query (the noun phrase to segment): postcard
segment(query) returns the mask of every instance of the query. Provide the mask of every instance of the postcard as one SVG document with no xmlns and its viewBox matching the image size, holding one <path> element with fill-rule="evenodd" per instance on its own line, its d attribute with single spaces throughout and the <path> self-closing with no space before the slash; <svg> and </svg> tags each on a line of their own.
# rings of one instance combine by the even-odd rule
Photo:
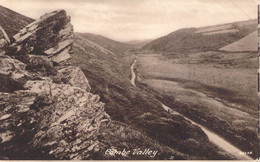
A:
<svg viewBox="0 0 260 162">
<path fill-rule="evenodd" d="M 258 0 L 252 0 L 72 0 L 2 0 L 0 6 L 0 160 L 7 160 L 203 160 L 257 160 L 259 156 L 259 110 L 259 90 L 258 14 Z"/>
</svg>

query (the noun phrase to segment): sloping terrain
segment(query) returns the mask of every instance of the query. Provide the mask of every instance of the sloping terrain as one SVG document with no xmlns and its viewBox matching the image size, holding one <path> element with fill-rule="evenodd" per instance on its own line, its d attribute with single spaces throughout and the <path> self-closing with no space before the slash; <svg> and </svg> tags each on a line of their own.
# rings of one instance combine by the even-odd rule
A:
<svg viewBox="0 0 260 162">
<path fill-rule="evenodd" d="M 0 5 L 0 26 L 2 26 L 5 30 L 8 36 L 10 37 L 17 33 L 17 32 L 23 28 L 28 24 L 34 21 L 34 20 L 30 18 L 20 14 L 14 11 L 10 10 L 9 9 L 4 7 Z"/>
<path fill-rule="evenodd" d="M 132 45 L 134 45 L 135 48 L 140 48 L 145 45 L 152 41 L 152 39 L 146 39 L 142 40 L 135 40 L 124 42 Z"/>
<path fill-rule="evenodd" d="M 164 94 L 152 90 L 141 85 L 140 88 L 132 86 L 130 82 L 130 69 L 131 63 L 124 62 L 120 55 L 115 55 L 103 53 L 90 47 L 84 42 L 89 41 L 82 38 L 81 34 L 77 33 L 76 36 L 76 41 L 73 48 L 75 52 L 72 58 L 73 64 L 80 66 L 82 70 L 87 77 L 92 88 L 92 92 L 100 95 L 102 102 L 106 103 L 105 110 L 111 117 L 111 119 L 124 124 L 131 128 L 141 132 L 145 136 L 154 140 L 161 144 L 162 146 L 171 148 L 172 150 L 173 159 L 221 159 L 230 158 L 210 143 L 204 133 L 197 127 L 193 125 L 180 116 L 176 115 L 171 115 L 165 112 L 158 99 L 160 98 L 164 98 Z M 138 140 L 132 142 L 131 146 L 124 145 L 126 148 L 134 149 L 130 147 L 140 147 Z M 161 159 L 170 159 L 169 154 L 162 150 L 159 157 L 165 157 Z M 122 147 L 121 144 L 108 140 L 112 143 L 114 147 Z M 191 144 L 191 142 L 195 142 L 197 144 Z M 144 159 L 140 157 L 136 159 Z"/>
<path fill-rule="evenodd" d="M 185 53 L 197 52 L 217 50 L 234 42 L 239 40 L 253 32 L 255 32 L 257 28 L 257 20 L 251 20 L 249 21 L 232 23 L 230 24 L 220 25 L 208 27 L 198 28 L 193 28 L 181 29 L 171 33 L 163 37 L 157 39 L 147 44 L 142 47 L 143 50 L 163 52 L 176 53 L 182 54 Z"/>
<path fill-rule="evenodd" d="M 220 50 L 232 52 L 250 51 L 257 51 L 258 47 L 258 36 L 257 31 L 256 31 L 252 33 L 247 36 L 246 36 L 239 40 L 226 46 L 222 48 L 220 48 Z"/>
<path fill-rule="evenodd" d="M 180 108 L 176 107 L 174 102 L 166 100 L 170 106 L 180 113 L 201 124 L 215 132 L 242 150 L 250 152 L 250 156 L 256 158 L 258 155 L 257 119 L 258 110 L 257 106 L 258 102 L 257 93 L 256 74 L 258 66 L 257 49 L 257 27 L 256 20 L 247 21 L 199 28 L 181 29 L 168 35 L 153 41 L 142 47 L 140 51 L 137 50 L 132 53 L 138 56 L 137 62 L 138 80 L 142 83 L 173 96 L 177 100 L 188 105 L 184 108 Z"/>
<path fill-rule="evenodd" d="M 127 50 L 132 49 L 134 46 L 130 44 L 116 41 L 100 35 L 97 35 L 89 33 L 84 33 L 80 35 L 85 38 L 86 38 L 91 41 L 92 41 L 101 46 L 113 52 L 118 53 L 122 53 Z"/>
</svg>

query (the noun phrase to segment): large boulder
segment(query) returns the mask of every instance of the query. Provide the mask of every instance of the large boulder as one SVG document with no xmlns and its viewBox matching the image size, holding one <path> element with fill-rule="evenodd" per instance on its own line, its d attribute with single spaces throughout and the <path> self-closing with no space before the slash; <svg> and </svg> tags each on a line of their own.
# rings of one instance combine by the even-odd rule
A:
<svg viewBox="0 0 260 162">
<path fill-rule="evenodd" d="M 40 19 L 30 24 L 23 29 L 13 37 L 15 41 L 11 46 L 16 48 L 17 52 L 21 51 L 25 54 L 45 55 L 49 57 L 53 62 L 60 63 L 70 58 L 70 55 L 74 36 L 73 33 L 73 27 L 70 22 L 70 18 L 64 10 L 59 10 L 43 15 Z"/>
</svg>

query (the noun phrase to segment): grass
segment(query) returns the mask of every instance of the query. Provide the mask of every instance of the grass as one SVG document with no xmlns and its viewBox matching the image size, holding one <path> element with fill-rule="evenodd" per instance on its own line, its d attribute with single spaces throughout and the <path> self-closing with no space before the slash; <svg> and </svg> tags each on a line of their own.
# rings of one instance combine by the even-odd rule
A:
<svg viewBox="0 0 260 162">
<path fill-rule="evenodd" d="M 164 111 L 160 103 L 156 98 L 163 98 L 163 93 L 147 88 L 140 84 L 136 87 L 131 85 L 129 75 L 131 74 L 130 67 L 133 58 L 131 57 L 123 59 L 124 55 L 114 55 L 102 54 L 102 52 L 96 51 L 93 48 L 90 53 L 86 44 L 76 39 L 76 45 L 74 48 L 74 53 L 72 56 L 72 63 L 80 67 L 88 79 L 90 84 L 92 93 L 97 94 L 101 97 L 101 101 L 105 103 L 105 111 L 111 116 L 112 120 L 125 124 L 135 130 L 155 141 L 162 146 L 167 147 L 187 155 L 177 158 L 180 159 L 186 158 L 189 159 L 231 159 L 228 156 L 223 154 L 217 147 L 212 145 L 198 127 L 192 125 L 178 115 L 173 116 Z M 191 149 L 192 145 L 188 141 L 195 141 L 201 149 Z M 134 146 L 140 146 L 140 139 L 132 141 Z M 131 137 L 128 137 L 123 140 L 126 140 Z"/>
<path fill-rule="evenodd" d="M 179 85 L 187 89 L 191 89 L 196 91 L 201 92 L 209 96 L 210 97 L 216 98 L 225 104 L 230 105 L 230 103 L 236 103 L 234 104 L 244 105 L 241 107 L 237 107 L 237 109 L 251 114 L 252 116 L 256 117 L 257 115 L 257 109 L 256 111 L 257 103 L 257 99 L 256 95 L 252 94 L 252 96 L 245 95 L 240 91 L 236 91 L 228 89 L 222 87 L 218 87 L 205 84 L 199 82 L 176 78 L 160 77 L 148 77 L 145 79 L 154 79 L 163 80 L 167 81 L 178 82 Z M 251 104 L 254 103 L 256 104 Z"/>
<path fill-rule="evenodd" d="M 257 80 L 256 72 L 256 68 L 247 68 L 241 65 L 244 68 L 237 68 L 231 67 L 229 68 L 221 65 L 224 59 L 218 60 L 214 60 L 217 61 L 213 63 L 210 61 L 202 63 L 200 62 L 191 64 L 186 62 L 182 63 L 178 61 L 178 59 L 166 59 L 160 56 L 148 55 L 140 56 L 140 59 L 138 61 L 140 65 L 140 73 L 146 77 L 159 78 L 163 77 L 164 78 L 172 78 L 184 80 L 189 81 L 198 82 L 205 85 L 227 89 L 231 91 L 237 92 L 244 95 L 249 99 L 248 103 L 252 102 L 252 97 L 255 96 L 257 88 L 256 82 Z M 256 55 L 254 53 L 255 57 L 252 63 L 257 63 Z M 255 105 L 257 99 L 253 99 Z M 213 58 L 208 58 L 211 60 Z M 196 56 L 200 57 L 201 55 Z M 175 60 L 177 60 L 176 64 Z"/>
<path fill-rule="evenodd" d="M 99 142 L 100 140 L 101 146 L 101 150 L 97 152 L 91 157 L 90 156 L 91 159 L 100 160 L 140 160 L 140 159 L 144 160 L 175 159 L 183 159 L 183 160 L 188 158 L 188 156 L 166 146 L 162 145 L 155 140 L 145 135 L 144 134 L 144 133 L 137 130 L 135 128 L 120 122 L 116 121 L 112 121 L 110 124 L 101 128 L 100 134 L 98 137 Z M 139 148 L 142 150 L 149 148 L 149 149 L 158 151 L 158 154 L 154 157 L 145 156 L 145 155 L 140 156 L 136 155 L 132 155 L 133 151 L 133 149 L 137 149 Z M 120 155 L 110 156 L 105 154 L 106 150 L 112 148 L 119 150 L 117 151 L 124 150 L 131 151 L 131 152 L 128 156 L 124 156 Z"/>
<path fill-rule="evenodd" d="M 138 64 L 139 74 L 148 87 L 153 87 L 167 94 L 173 96 L 171 97 L 165 96 L 165 99 L 161 100 L 166 104 L 195 121 L 211 129 L 222 136 L 235 145 L 243 150 L 249 151 L 253 151 L 253 156 L 257 156 L 257 117 L 258 113 L 257 110 L 256 84 L 255 68 L 239 68 L 231 67 L 221 68 L 212 65 L 212 58 L 205 64 L 197 63 L 191 64 L 185 63 L 181 63 L 182 58 L 166 59 L 162 57 L 154 55 L 149 55 L 141 56 L 140 54 Z M 251 115 L 245 115 L 244 111 L 250 114 Z M 218 64 L 217 60 L 214 65 Z M 230 60 L 232 57 L 228 57 Z M 197 57 L 202 55 L 197 55 Z"/>
<path fill-rule="evenodd" d="M 254 158 L 257 154 L 257 119 L 247 114 L 242 111 L 235 111 L 235 109 L 229 107 L 218 100 L 213 100 L 206 96 L 200 94 L 195 91 L 191 91 L 188 89 L 181 87 L 182 83 L 176 84 L 172 81 L 161 80 L 155 79 L 149 79 L 145 82 L 149 86 L 153 87 L 168 94 L 168 96 L 166 96 L 160 101 L 196 122 L 201 124 L 215 132 L 220 135 L 233 144 L 241 149 L 245 151 L 253 151 Z"/>
<path fill-rule="evenodd" d="M 28 17 L 22 15 L 16 12 L 10 10 L 2 6 L 0 6 L 0 24 L 4 29 L 9 37 L 10 37 L 16 34 L 19 30 L 23 29 L 26 25 L 34 21 L 34 20 Z"/>
<path fill-rule="evenodd" d="M 247 36 L 233 43 L 222 48 L 221 49 L 221 50 L 228 51 L 257 51 L 258 45 L 257 47 L 258 43 L 257 45 L 258 40 L 257 31 L 254 32 Z"/>
<path fill-rule="evenodd" d="M 143 50 L 147 50 L 161 52 L 170 52 L 187 53 L 191 53 L 204 51 L 217 50 L 246 36 L 254 31 L 256 31 L 257 21 L 258 20 L 253 20 L 245 22 L 232 23 L 230 29 L 234 29 L 238 30 L 238 32 L 232 33 L 233 32 L 226 33 L 222 33 L 211 35 L 205 35 L 205 33 L 201 33 L 197 32 L 199 30 L 204 28 L 193 28 L 181 29 L 173 32 L 167 35 L 153 41 L 149 43 L 142 47 Z M 214 31 L 214 26 L 213 29 Z"/>
<path fill-rule="evenodd" d="M 0 92 L 6 92 L 11 93 L 18 90 L 24 90 L 23 86 L 26 82 L 26 79 L 15 80 L 10 77 L 11 76 L 0 74 Z"/>
</svg>

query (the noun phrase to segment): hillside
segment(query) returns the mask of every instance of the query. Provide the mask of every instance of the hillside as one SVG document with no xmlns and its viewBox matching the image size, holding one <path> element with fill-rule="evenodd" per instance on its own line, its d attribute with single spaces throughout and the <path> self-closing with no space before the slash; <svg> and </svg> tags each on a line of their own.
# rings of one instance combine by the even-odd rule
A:
<svg viewBox="0 0 260 162">
<path fill-rule="evenodd" d="M 112 120 L 121 123 L 135 130 L 139 131 L 142 135 L 154 140 L 163 147 L 170 148 L 172 151 L 173 159 L 207 159 L 230 158 L 210 143 L 203 132 L 195 126 L 186 121 L 180 116 L 173 116 L 167 113 L 160 104 L 159 100 L 165 98 L 165 94 L 153 90 L 141 84 L 137 87 L 133 87 L 130 82 L 130 74 L 131 59 L 126 63 L 123 58 L 116 55 L 108 54 L 92 47 L 87 43 L 89 40 L 83 37 L 84 34 L 77 33 L 73 49 L 74 49 L 74 53 L 72 56 L 72 63 L 79 66 L 87 77 L 92 88 L 91 91 L 101 97 L 100 100 L 105 103 L 105 111 L 110 115 Z M 139 139 L 131 142 L 131 145 L 126 145 L 122 143 L 117 143 L 113 140 L 105 138 L 115 147 L 118 148 L 122 148 L 126 147 L 130 149 L 137 147 L 141 147 Z M 161 151 L 159 159 L 170 159 L 169 151 L 167 149 Z M 193 146 L 187 141 L 193 141 L 197 141 L 197 146 Z M 144 147 L 148 145 L 152 146 L 154 145 L 146 140 Z M 202 149 L 190 151 L 190 147 L 195 148 L 199 147 Z M 143 156 L 136 159 L 146 159 Z M 132 157 L 126 157 L 125 160 Z"/>
<path fill-rule="evenodd" d="M 140 48 L 146 44 L 147 44 L 153 40 L 151 39 L 146 39 L 142 40 L 135 40 L 124 42 L 135 46 L 135 48 Z"/>
<path fill-rule="evenodd" d="M 134 48 L 134 46 L 130 44 L 116 41 L 100 35 L 97 35 L 89 33 L 84 33 L 80 35 L 85 38 L 86 38 L 91 41 L 92 41 L 101 46 L 115 53 L 122 53 L 127 50 Z"/>
<path fill-rule="evenodd" d="M 226 46 L 222 48 L 220 48 L 220 50 L 225 51 L 233 52 L 250 51 L 254 52 L 257 51 L 258 47 L 258 38 L 257 31 L 256 31 L 252 33 L 247 36 L 246 36 L 241 39 Z"/>
<path fill-rule="evenodd" d="M 233 159 L 210 143 L 207 137 L 200 128 L 192 124 L 179 115 L 172 115 L 165 112 L 157 98 L 164 98 L 153 90 L 134 88 L 129 81 L 129 66 L 111 51 L 78 34 L 74 37 L 72 25 L 69 18 L 64 10 L 58 10 L 43 16 L 14 35 L 12 44 L 1 45 L 0 71 L 1 75 L 0 99 L 1 103 L 0 118 L 0 139 L 1 159 L 123 159 Z M 151 148 L 159 154 L 155 156 L 108 156 L 103 152 L 112 147 L 119 149 Z M 5 40 L 4 33 L 1 33 L 1 38 Z M 199 143 L 194 147 L 190 142 Z M 191 149 L 199 147 L 200 149 Z"/>
<path fill-rule="evenodd" d="M 199 52 L 217 50 L 234 42 L 239 40 L 248 35 L 256 31 L 257 24 L 257 20 L 248 20 L 250 21 L 237 22 L 228 24 L 212 26 L 208 27 L 196 28 L 191 28 L 181 29 L 171 33 L 163 37 L 157 39 L 143 46 L 141 50 L 156 51 L 172 53 L 184 53 Z"/>
<path fill-rule="evenodd" d="M 256 72 L 259 65 L 257 50 L 257 24 L 256 20 L 246 21 L 206 27 L 198 28 L 181 29 L 151 42 L 144 46 L 140 50 L 133 51 L 133 54 L 138 55 L 137 62 L 139 81 L 152 87 L 159 91 L 164 92 L 178 100 L 189 105 L 184 108 L 179 108 L 174 105 L 170 106 L 180 113 L 185 115 L 217 133 L 242 150 L 248 150 L 252 151 L 250 156 L 254 158 L 258 156 L 257 128 L 258 114 L 257 104 L 258 100 L 256 92 L 257 86 L 256 82 L 257 78 Z M 239 124 L 236 123 L 239 119 Z"/>
<path fill-rule="evenodd" d="M 16 12 L 4 7 L 0 5 L 0 26 L 2 26 L 5 30 L 8 36 L 10 37 L 17 33 L 20 30 L 30 23 L 33 22 L 33 19 L 30 18 L 20 14 Z"/>
</svg>

